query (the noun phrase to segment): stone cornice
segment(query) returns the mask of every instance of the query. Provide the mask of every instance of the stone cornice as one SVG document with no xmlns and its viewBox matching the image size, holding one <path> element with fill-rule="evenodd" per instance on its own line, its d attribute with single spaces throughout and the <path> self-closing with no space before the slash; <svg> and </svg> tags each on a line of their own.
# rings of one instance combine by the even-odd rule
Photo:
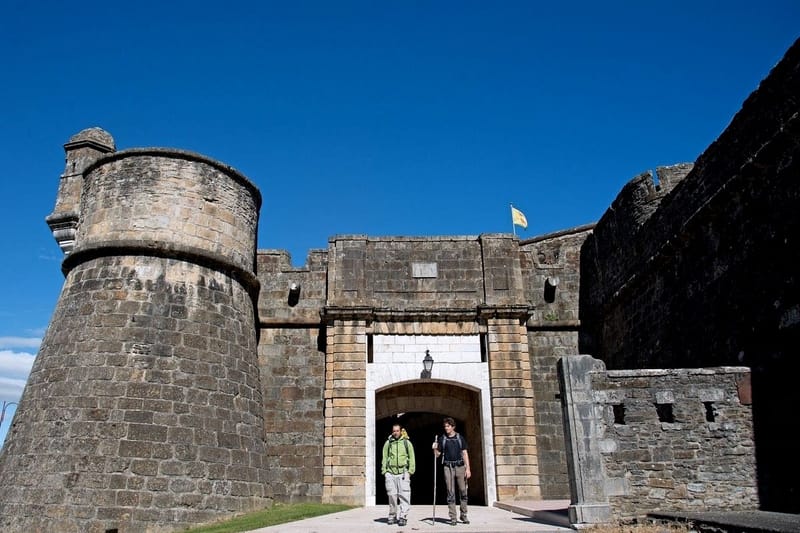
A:
<svg viewBox="0 0 800 533">
<path fill-rule="evenodd" d="M 386 308 L 380 308 L 369 306 L 326 306 L 319 312 L 323 322 L 329 322 L 335 320 L 365 320 L 369 322 L 409 322 L 413 321 L 426 322 L 479 322 L 491 318 L 518 318 L 527 322 L 533 312 L 534 308 L 529 305 L 512 305 L 498 306 L 482 305 L 475 308 L 408 308 L 404 309 Z"/>
<path fill-rule="evenodd" d="M 101 152 L 105 153 L 109 153 L 114 151 L 114 147 L 113 147 L 91 139 L 79 139 L 79 140 L 68 142 L 63 145 L 66 151 L 73 150 L 79 148 L 85 147 L 89 147 Z"/>
<path fill-rule="evenodd" d="M 531 317 L 535 308 L 531 305 L 527 304 L 512 304 L 510 305 L 499 305 L 495 306 L 489 305 L 482 305 L 478 307 L 479 314 L 481 319 L 498 318 L 517 318 L 526 321 Z"/>
<path fill-rule="evenodd" d="M 79 264 L 102 257 L 123 256 L 133 256 L 156 257 L 186 262 L 221 272 L 236 280 L 243 285 L 257 308 L 260 283 L 254 273 L 245 270 L 230 262 L 227 257 L 194 247 L 183 246 L 173 243 L 139 240 L 109 240 L 75 248 L 62 262 L 62 272 L 66 275 Z"/>
</svg>

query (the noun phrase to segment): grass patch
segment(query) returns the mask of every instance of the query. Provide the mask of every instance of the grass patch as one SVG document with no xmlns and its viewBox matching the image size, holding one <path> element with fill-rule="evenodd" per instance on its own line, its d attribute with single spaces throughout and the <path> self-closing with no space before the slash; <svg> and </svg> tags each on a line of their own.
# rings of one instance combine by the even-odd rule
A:
<svg viewBox="0 0 800 533">
<path fill-rule="evenodd" d="M 339 504 L 306 503 L 288 504 L 277 503 L 268 509 L 247 514 L 211 525 L 188 529 L 185 533 L 238 533 L 313 517 L 351 509 L 355 506 Z"/>
</svg>

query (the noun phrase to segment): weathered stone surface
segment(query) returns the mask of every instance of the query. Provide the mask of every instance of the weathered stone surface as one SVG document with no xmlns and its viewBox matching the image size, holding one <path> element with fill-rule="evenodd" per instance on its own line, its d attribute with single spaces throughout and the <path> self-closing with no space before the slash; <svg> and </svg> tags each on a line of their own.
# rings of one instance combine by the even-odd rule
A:
<svg viewBox="0 0 800 533">
<path fill-rule="evenodd" d="M 795 45 L 743 107 L 724 134 L 695 163 L 663 167 L 632 179 L 597 225 L 587 225 L 522 241 L 509 234 L 431 237 L 335 236 L 325 249 L 311 250 L 303 267 L 293 267 L 287 252 L 254 249 L 261 193 L 238 171 L 195 153 L 153 148 L 116 152 L 113 137 L 98 128 L 85 129 L 66 143 L 67 160 L 54 210 L 47 220 L 65 255 L 66 282 L 0 458 L 0 522 L 7 530 L 126 531 L 169 529 L 280 501 L 319 500 L 362 505 L 372 494 L 371 423 L 401 412 L 426 413 L 430 420 L 449 412 L 467 423 L 476 474 L 469 490 L 486 499 L 566 498 L 577 478 L 566 466 L 574 444 L 562 429 L 583 420 L 608 429 L 590 444 L 609 474 L 591 477 L 608 501 L 582 502 L 571 509 L 576 521 L 635 515 L 635 507 L 662 501 L 670 508 L 728 505 L 731 493 L 754 505 L 751 443 L 744 436 L 750 407 L 756 420 L 761 504 L 771 509 L 797 512 L 799 473 L 781 460 L 795 452 L 783 444 L 785 395 L 798 371 L 797 265 L 800 261 L 798 202 L 800 44 Z M 572 389 L 583 408 L 565 417 L 557 363 L 578 353 L 592 353 L 613 369 L 658 367 Z M 431 344 L 438 344 L 436 369 L 458 368 L 437 381 L 414 366 Z M 676 374 L 670 368 L 750 364 L 754 377 L 705 368 Z M 380 381 L 370 371 L 382 364 Z"/>
<path fill-rule="evenodd" d="M 669 371 L 607 371 L 598 361 L 587 356 L 576 356 L 563 359 L 564 375 L 565 410 L 576 415 L 570 419 L 570 456 L 575 472 L 576 488 L 573 494 L 574 507 L 608 505 L 610 516 L 621 521 L 642 520 L 647 512 L 683 510 L 745 510 L 758 508 L 751 406 L 740 403 L 737 389 L 738 383 L 750 371 L 742 367 L 721 368 L 700 372 L 684 369 Z M 674 418 L 666 423 L 657 406 L 667 403 Z M 704 400 L 709 389 L 715 389 L 713 406 Z"/>
<path fill-rule="evenodd" d="M 270 504 L 263 491 L 266 472 L 263 467 L 263 408 L 256 352 L 254 246 L 259 194 L 237 173 L 205 158 L 159 150 L 114 153 L 88 164 L 82 171 L 84 184 L 75 244 L 64 266 L 66 282 L 19 406 L 0 460 L 0 471 L 18 473 L 0 486 L 0 519 L 3 531 L 158 531 L 190 525 L 199 516 L 250 510 Z M 69 147 L 86 141 L 80 134 Z M 216 494 L 228 496 L 220 507 Z M 198 513 L 184 513 L 187 506 Z"/>
<path fill-rule="evenodd" d="M 794 453 L 792 440 L 785 438 L 786 391 L 795 389 L 800 360 L 796 355 L 800 329 L 798 306 L 800 249 L 800 180 L 800 56 L 800 41 L 796 42 L 745 102 L 722 135 L 698 158 L 690 172 L 677 183 L 673 175 L 660 179 L 660 192 L 649 178 L 636 179 L 624 189 L 583 247 L 581 261 L 581 353 L 590 353 L 607 362 L 609 368 L 667 368 L 747 365 L 753 369 L 752 383 L 762 509 L 800 513 L 800 465 L 796 462 L 786 462 L 783 458 Z M 651 197 L 659 203 L 657 211 L 643 205 Z M 638 194 L 644 188 L 656 194 Z"/>
</svg>

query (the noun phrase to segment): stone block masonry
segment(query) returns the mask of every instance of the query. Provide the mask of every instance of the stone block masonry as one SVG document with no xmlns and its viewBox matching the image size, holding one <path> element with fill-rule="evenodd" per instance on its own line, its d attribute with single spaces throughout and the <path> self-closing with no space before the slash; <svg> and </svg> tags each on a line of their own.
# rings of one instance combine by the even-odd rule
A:
<svg viewBox="0 0 800 533">
<path fill-rule="evenodd" d="M 321 501 L 323 484 L 324 404 L 326 333 L 319 317 L 325 301 L 327 252 L 320 250 L 311 251 L 304 267 L 292 267 L 288 253 L 277 250 L 259 250 L 256 260 L 260 284 L 259 303 L 260 334 L 259 339 L 259 363 L 264 403 L 263 407 L 266 437 L 265 464 L 270 473 L 267 490 L 278 502 Z"/>
<path fill-rule="evenodd" d="M 0 527 L 3 531 L 116 532 L 167 531 L 270 505 L 264 456 L 263 405 L 256 352 L 255 295 L 259 292 L 252 261 L 260 196 L 248 181 L 230 168 L 197 155 L 163 150 L 136 150 L 111 154 L 85 166 L 74 245 L 63 264 L 65 284 L 22 397 L 0 459 Z M 75 207 L 75 198 L 56 205 Z"/>
<path fill-rule="evenodd" d="M 335 236 L 325 249 L 311 251 L 304 267 L 293 267 L 287 252 L 255 248 L 261 196 L 255 186 L 233 168 L 191 152 L 154 148 L 116 151 L 114 139 L 97 127 L 70 137 L 54 210 L 46 219 L 63 253 L 64 287 L 0 455 L 0 530 L 12 532 L 167 532 L 283 501 L 321 501 L 363 505 L 377 500 L 375 454 L 387 424 L 401 415 L 416 437 L 440 432 L 442 415 L 454 416 L 469 441 L 473 470 L 470 503 L 572 497 L 571 516 L 575 524 L 638 519 L 640 511 L 754 508 L 797 512 L 797 472 L 790 460 L 795 442 L 785 437 L 786 396 L 798 371 L 797 247 L 800 47 L 797 42 L 747 102 L 723 135 L 695 163 L 662 167 L 634 178 L 598 223 L 521 241 L 511 234 L 428 237 Z M 422 371 L 422 357 L 428 348 L 436 361 L 432 372 Z"/>
<path fill-rule="evenodd" d="M 533 304 L 533 313 L 527 323 L 529 348 L 536 421 L 539 474 L 542 499 L 561 499 L 569 496 L 569 486 L 560 395 L 556 371 L 559 358 L 578 353 L 579 311 L 578 303 L 581 283 L 580 260 L 581 247 L 595 226 L 586 225 L 520 242 L 522 268 L 528 283 L 526 287 L 526 300 Z"/>
<path fill-rule="evenodd" d="M 572 481 L 570 515 L 572 524 L 590 524 L 610 521 L 625 522 L 643 520 L 648 512 L 686 510 L 752 510 L 758 507 L 752 422 L 752 407 L 749 402 L 749 370 L 742 367 L 695 369 L 606 371 L 602 362 L 587 356 L 564 357 L 559 363 L 565 415 L 568 453 Z"/>
<path fill-rule="evenodd" d="M 527 338 L 524 323 L 518 318 L 488 318 L 489 338 L 489 372 L 490 378 L 495 457 L 497 476 L 497 496 L 501 500 L 541 499 L 536 441 L 533 393 L 531 383 L 531 367 L 527 349 Z"/>
<path fill-rule="evenodd" d="M 366 401 L 366 320 L 351 319 L 347 320 L 335 320 L 328 330 L 328 346 L 331 347 L 326 356 L 325 372 L 324 451 L 323 494 L 322 501 L 328 503 L 346 503 L 361 502 L 365 501 L 366 457 L 365 449 L 366 435 L 365 415 Z"/>
<path fill-rule="evenodd" d="M 795 388 L 800 366 L 797 349 L 800 338 L 800 277 L 797 273 L 800 262 L 800 103 L 800 43 L 798 39 L 746 101 L 719 138 L 709 146 L 670 193 L 662 197 L 655 212 L 640 205 L 649 196 L 633 194 L 643 186 L 639 179 L 623 190 L 613 205 L 626 207 L 604 213 L 582 251 L 580 353 L 588 353 L 604 361 L 610 369 L 748 366 L 753 370 L 754 418 L 762 510 L 800 513 L 800 462 L 783 460 L 795 454 L 796 442 L 785 435 L 786 392 Z"/>
</svg>

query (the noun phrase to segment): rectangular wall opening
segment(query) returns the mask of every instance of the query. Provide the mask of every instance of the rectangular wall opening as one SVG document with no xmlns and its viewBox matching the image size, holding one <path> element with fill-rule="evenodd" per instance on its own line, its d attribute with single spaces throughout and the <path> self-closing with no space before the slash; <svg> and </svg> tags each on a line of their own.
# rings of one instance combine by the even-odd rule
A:
<svg viewBox="0 0 800 533">
<path fill-rule="evenodd" d="M 716 417 L 716 413 L 714 407 L 714 402 L 703 402 L 705 409 L 705 416 L 707 422 L 715 422 Z"/>
<path fill-rule="evenodd" d="M 673 407 L 673 403 L 656 403 L 656 408 L 658 415 L 659 421 L 663 423 L 674 423 Z"/>
<path fill-rule="evenodd" d="M 613 404 L 612 406 L 614 418 L 614 424 L 621 425 L 626 425 L 625 418 L 625 408 L 624 404 Z"/>
</svg>

